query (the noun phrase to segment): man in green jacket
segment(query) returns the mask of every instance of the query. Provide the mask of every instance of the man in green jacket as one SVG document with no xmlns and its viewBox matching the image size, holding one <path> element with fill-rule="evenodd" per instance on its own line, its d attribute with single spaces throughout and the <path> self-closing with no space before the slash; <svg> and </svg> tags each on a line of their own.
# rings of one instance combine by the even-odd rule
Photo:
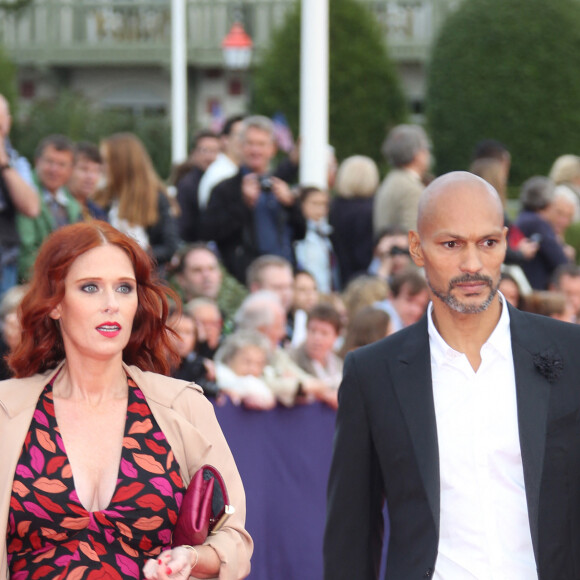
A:
<svg viewBox="0 0 580 580">
<path fill-rule="evenodd" d="M 17 227 L 20 238 L 19 276 L 22 281 L 28 280 L 39 248 L 46 237 L 53 231 L 65 225 L 77 222 L 82 220 L 82 211 L 79 204 L 65 187 L 71 175 L 74 156 L 74 145 L 71 140 L 62 135 L 50 135 L 41 141 L 35 153 L 35 163 L 34 180 L 39 195 L 41 208 L 39 216 L 32 218 L 21 214 L 17 214 Z"/>
</svg>

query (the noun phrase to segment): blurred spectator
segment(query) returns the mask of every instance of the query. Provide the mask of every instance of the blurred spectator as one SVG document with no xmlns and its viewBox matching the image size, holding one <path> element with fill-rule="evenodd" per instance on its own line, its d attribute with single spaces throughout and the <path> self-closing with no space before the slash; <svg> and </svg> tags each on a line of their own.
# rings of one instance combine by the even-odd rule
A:
<svg viewBox="0 0 580 580">
<path fill-rule="evenodd" d="M 202 238 L 208 240 L 214 240 L 217 244 L 225 266 L 240 282 L 244 283 L 246 270 L 251 262 L 260 255 L 271 254 L 283 257 L 294 265 L 293 241 L 304 238 L 306 231 L 306 222 L 287 183 L 270 174 L 270 164 L 276 152 L 274 138 L 273 125 L 269 118 L 258 116 L 253 116 L 244 119 L 242 135 L 242 166 L 236 175 L 219 183 L 213 189 L 205 212 L 202 217 Z"/>
<path fill-rule="evenodd" d="M 328 389 L 327 384 L 302 370 L 290 357 L 289 353 L 279 346 L 286 333 L 285 321 L 286 315 L 278 296 L 272 292 L 265 289 L 251 294 L 245 299 L 235 317 L 236 325 L 239 330 L 251 330 L 259 332 L 268 338 L 270 345 L 270 363 L 265 372 L 265 381 L 278 400 L 286 406 L 291 406 L 304 399 L 309 400 L 316 398 L 324 399 Z"/>
<path fill-rule="evenodd" d="M 372 259 L 373 247 L 373 198 L 379 183 L 379 176 L 378 169 L 374 161 L 368 157 L 358 155 L 346 158 L 340 165 L 337 174 L 335 186 L 336 195 L 330 205 L 329 222 L 333 229 L 331 236 L 332 243 L 338 260 L 341 284 L 341 288 L 345 288 L 350 280 L 366 271 Z"/>
<path fill-rule="evenodd" d="M 246 277 L 247 281 L 247 286 L 250 292 L 255 292 L 261 290 L 269 290 L 277 294 L 283 307 L 288 314 L 293 304 L 294 294 L 294 278 L 291 264 L 283 258 L 275 255 L 264 255 L 254 260 L 247 269 Z"/>
<path fill-rule="evenodd" d="M 391 321 L 389 315 L 384 311 L 370 306 L 366 306 L 358 311 L 350 320 L 347 329 L 343 345 L 339 353 L 343 359 L 350 352 L 358 348 L 377 341 L 387 336 L 392 333 Z"/>
<path fill-rule="evenodd" d="M 389 285 L 383 280 L 374 276 L 362 275 L 353 279 L 348 285 L 342 295 L 350 321 L 357 311 L 364 307 L 372 305 L 387 298 L 389 291 Z"/>
<path fill-rule="evenodd" d="M 510 304 L 516 308 L 521 308 L 522 300 L 522 295 L 516 279 L 508 273 L 502 272 L 498 289 Z"/>
<path fill-rule="evenodd" d="M 337 310 L 328 304 L 320 304 L 315 306 L 309 311 L 306 336 L 304 343 L 291 351 L 292 358 L 303 370 L 325 382 L 329 388 L 327 402 L 336 409 L 337 403 L 337 393 L 342 377 L 342 359 L 333 351 L 336 341 L 340 334 L 341 328 L 341 317 Z"/>
<path fill-rule="evenodd" d="M 218 393 L 218 387 L 215 381 L 215 368 L 212 361 L 201 356 L 195 351 L 197 340 L 197 326 L 194 318 L 189 312 L 173 312 L 168 319 L 168 326 L 174 330 L 176 335 L 172 337 L 181 359 L 180 366 L 172 371 L 171 376 L 198 384 L 203 390 L 206 397 L 215 397 Z"/>
<path fill-rule="evenodd" d="M 319 293 L 315 278 L 308 272 L 304 270 L 298 270 L 294 276 L 294 286 L 292 311 L 301 310 L 308 312 L 318 303 Z"/>
<path fill-rule="evenodd" d="M 18 285 L 12 287 L 5 292 L 0 302 L 0 381 L 12 377 L 12 373 L 5 361 L 4 357 L 19 344 L 21 337 L 21 327 L 18 315 L 18 308 L 24 296 L 28 290 L 28 286 L 24 285 Z"/>
<path fill-rule="evenodd" d="M 580 266 L 570 263 L 558 267 L 553 274 L 550 286 L 551 290 L 559 291 L 565 294 L 567 301 L 571 306 L 576 318 L 576 321 L 580 321 Z"/>
<path fill-rule="evenodd" d="M 18 278 L 18 261 L 20 250 L 20 242 L 16 222 L 17 211 L 29 218 L 36 218 L 40 211 L 40 201 L 37 193 L 32 185 L 32 173 L 27 160 L 19 155 L 13 148 L 9 139 L 11 120 L 9 105 L 6 99 L 0 93 L 0 297 L 10 288 L 16 285 Z"/>
<path fill-rule="evenodd" d="M 53 231 L 65 225 L 82 221 L 82 212 L 79 204 L 65 187 L 71 176 L 74 156 L 74 146 L 71 140 L 62 135 L 50 135 L 42 140 L 35 151 L 35 169 L 33 177 L 40 199 L 40 213 L 35 217 L 28 217 L 21 213 L 17 214 L 17 227 L 20 240 L 19 275 L 22 280 L 27 280 L 39 248 L 43 241 Z"/>
<path fill-rule="evenodd" d="M 571 305 L 567 302 L 565 294 L 555 291 L 535 291 L 526 297 L 523 303 L 523 310 L 537 314 L 548 316 L 552 318 L 566 322 L 575 323 L 575 316 Z"/>
<path fill-rule="evenodd" d="M 106 182 L 104 188 L 98 191 L 94 200 L 106 210 L 111 225 L 133 238 L 151 254 L 161 268 L 170 261 L 179 244 L 175 214 L 165 187 L 156 173 L 149 155 L 140 139 L 132 133 L 117 133 L 105 139 L 101 146 L 101 153 L 105 167 Z"/>
<path fill-rule="evenodd" d="M 169 181 L 177 187 L 177 199 L 180 209 L 180 214 L 178 219 L 179 233 L 181 239 L 187 242 L 194 242 L 200 240 L 200 214 L 198 196 L 198 191 L 201 179 L 208 167 L 215 161 L 220 149 L 220 144 L 218 136 L 210 130 L 203 130 L 194 135 L 191 152 L 188 160 L 173 170 Z"/>
<path fill-rule="evenodd" d="M 478 142 L 475 147 L 472 154 L 472 162 L 483 159 L 489 159 L 498 161 L 500 163 L 501 173 L 500 180 L 503 184 L 503 190 L 507 186 L 511 164 L 511 155 L 505 144 L 493 139 L 485 139 Z M 500 195 L 502 195 L 501 191 L 497 190 Z"/>
<path fill-rule="evenodd" d="M 187 246 L 178 252 L 178 262 L 175 273 L 175 280 L 181 299 L 186 302 L 199 297 L 205 297 L 217 301 L 222 281 L 222 274 L 217 256 L 204 242 L 198 242 Z"/>
<path fill-rule="evenodd" d="M 197 329 L 197 341 L 196 350 L 202 356 L 209 359 L 213 359 L 215 354 L 221 343 L 223 331 L 223 320 L 222 315 L 216 302 L 208 298 L 200 297 L 187 302 L 184 306 L 184 311 L 192 315 L 196 323 Z"/>
<path fill-rule="evenodd" d="M 507 203 L 507 170 L 509 173 L 509 162 L 506 168 L 506 158 L 501 156 L 507 152 L 500 145 L 497 150 L 491 147 L 482 149 L 482 153 L 492 154 L 495 150 L 496 156 L 478 158 L 473 161 L 469 171 L 485 180 L 493 186 L 500 196 L 504 209 L 504 223 L 508 230 L 508 245 L 506 249 L 506 256 L 504 262 L 508 264 L 515 264 L 521 266 L 525 261 L 533 258 L 539 249 L 539 244 L 526 237 L 511 221 L 505 210 Z M 509 152 L 507 159 L 509 160 Z"/>
<path fill-rule="evenodd" d="M 547 289 L 552 273 L 558 266 L 569 262 L 563 243 L 559 240 L 552 224 L 556 219 L 558 204 L 554 205 L 555 197 L 555 185 L 551 179 L 540 176 L 535 176 L 525 181 L 522 185 L 520 195 L 522 210 L 516 222 L 516 226 L 529 238 L 539 243 L 539 250 L 532 259 L 525 262 L 522 267 L 532 287 L 539 290 Z"/>
<path fill-rule="evenodd" d="M 373 259 L 368 269 L 368 274 L 376 276 L 383 279 L 390 284 L 394 275 L 406 269 L 412 264 L 409 252 L 408 232 L 402 228 L 394 226 L 385 229 L 378 233 L 375 239 L 375 243 L 373 255 Z"/>
<path fill-rule="evenodd" d="M 332 229 L 328 222 L 330 197 L 328 193 L 316 187 L 302 187 L 299 194 L 300 206 L 306 221 L 307 227 L 305 239 L 295 242 L 295 251 L 298 268 L 308 271 L 315 277 L 318 288 L 321 292 L 329 292 L 340 287 L 339 271 L 336 256 L 330 237 Z"/>
<path fill-rule="evenodd" d="M 294 277 L 294 295 L 293 302 L 288 319 L 288 324 L 291 328 L 288 335 L 292 337 L 291 344 L 294 347 L 300 346 L 306 337 L 307 313 L 317 304 L 319 294 L 316 281 L 310 273 L 304 270 L 299 270 Z"/>
<path fill-rule="evenodd" d="M 247 294 L 246 288 L 225 271 L 212 247 L 204 242 L 196 242 L 183 247 L 173 256 L 171 264 L 172 268 L 170 279 L 172 285 L 184 303 L 199 297 L 206 297 L 216 301 L 224 319 L 225 331 L 229 330 L 230 323 L 236 311 Z"/>
<path fill-rule="evenodd" d="M 103 177 L 103 166 L 101 154 L 97 146 L 88 142 L 80 142 L 76 144 L 74 151 L 74 162 L 72 172 L 67 185 L 71 194 L 77 201 L 81 207 L 83 218 L 86 221 L 93 219 L 108 221 L 107 212 L 94 202 L 93 198 L 97 191 Z"/>
<path fill-rule="evenodd" d="M 373 214 L 374 234 L 389 226 L 398 226 L 408 230 L 416 230 L 416 223 L 419 199 L 424 188 L 423 179 L 429 169 L 431 159 L 428 138 L 423 128 L 417 125 L 398 125 L 390 131 L 383 145 L 382 152 L 392 168 L 380 186 L 376 195 Z"/>
<path fill-rule="evenodd" d="M 391 319 L 392 331 L 395 332 L 403 328 L 419 321 L 426 311 L 429 301 L 429 294 L 426 280 L 421 272 L 411 267 L 401 272 L 394 276 L 391 285 L 389 298 L 375 303 L 374 307 L 383 310 L 389 314 Z"/>
<path fill-rule="evenodd" d="M 227 119 L 223 127 L 219 137 L 220 145 L 220 151 L 214 161 L 208 166 L 200 179 L 198 193 L 198 201 L 200 212 L 204 212 L 212 190 L 217 184 L 226 179 L 232 177 L 238 172 L 242 159 L 241 137 L 244 115 L 236 115 Z"/>
<path fill-rule="evenodd" d="M 294 246 L 298 267 L 309 272 L 315 277 L 317 286 L 321 292 L 330 292 L 340 287 L 340 281 L 336 256 L 330 237 L 333 228 L 328 224 L 328 212 L 330 201 L 330 197 L 327 192 L 315 187 L 302 187 L 299 194 L 300 206 L 306 220 L 306 235 L 303 240 L 296 242 Z"/>
<path fill-rule="evenodd" d="M 332 293 L 328 294 L 321 294 L 319 297 L 319 304 L 329 304 L 339 313 L 341 321 L 341 332 L 334 345 L 334 351 L 338 353 L 341 349 L 344 342 L 344 338 L 349 321 L 348 312 L 342 296 L 338 293 Z"/>
<path fill-rule="evenodd" d="M 576 155 L 568 154 L 559 157 L 555 160 L 550 171 L 549 176 L 557 186 L 562 186 L 570 190 L 575 196 L 577 209 L 574 221 L 580 221 L 580 213 L 577 206 L 580 206 L 580 157 Z"/>
<path fill-rule="evenodd" d="M 574 261 L 575 257 L 575 249 L 565 243 L 565 232 L 572 223 L 577 209 L 577 200 L 574 193 L 570 189 L 561 186 L 557 186 L 554 191 L 554 198 L 548 209 L 546 216 L 547 221 L 551 224 L 556 235 L 563 245 L 566 254 L 570 261 Z"/>
<path fill-rule="evenodd" d="M 242 404 L 247 407 L 258 410 L 267 410 L 273 408 L 276 404 L 276 398 L 264 380 L 264 372 L 269 360 L 270 344 L 267 338 L 258 332 L 250 330 L 239 330 L 226 337 L 215 356 L 217 381 L 221 391 L 227 394 L 234 404 Z"/>
</svg>

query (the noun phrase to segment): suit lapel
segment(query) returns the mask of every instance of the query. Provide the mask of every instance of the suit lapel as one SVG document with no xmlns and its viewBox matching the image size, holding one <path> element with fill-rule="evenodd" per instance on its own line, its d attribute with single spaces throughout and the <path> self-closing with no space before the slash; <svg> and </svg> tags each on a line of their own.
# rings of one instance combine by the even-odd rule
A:
<svg viewBox="0 0 580 580">
<path fill-rule="evenodd" d="M 539 373 L 534 364 L 534 355 L 543 353 L 551 347 L 542 337 L 538 337 L 537 331 L 520 312 L 510 307 L 510 319 L 516 388 L 519 434 L 528 511 L 532 540 L 537 555 L 538 547 L 538 523 L 540 488 L 543 469 L 550 387 L 548 380 Z"/>
<path fill-rule="evenodd" d="M 408 334 L 395 363 L 389 364 L 393 383 L 405 419 L 415 452 L 416 459 L 433 517 L 438 530 L 440 509 L 440 481 L 437 433 L 432 386 L 431 365 L 427 323 L 427 317 L 425 316 Z"/>
</svg>

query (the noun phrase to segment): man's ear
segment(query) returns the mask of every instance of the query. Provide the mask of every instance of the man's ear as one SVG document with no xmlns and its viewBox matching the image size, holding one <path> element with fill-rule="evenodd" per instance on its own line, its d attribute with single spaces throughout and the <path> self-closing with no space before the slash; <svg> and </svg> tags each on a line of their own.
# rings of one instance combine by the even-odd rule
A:
<svg viewBox="0 0 580 580">
<path fill-rule="evenodd" d="M 416 266 L 420 267 L 424 267 L 424 262 L 421 244 L 420 239 L 418 232 L 414 231 L 409 231 L 409 249 L 410 255 L 412 259 Z"/>
</svg>

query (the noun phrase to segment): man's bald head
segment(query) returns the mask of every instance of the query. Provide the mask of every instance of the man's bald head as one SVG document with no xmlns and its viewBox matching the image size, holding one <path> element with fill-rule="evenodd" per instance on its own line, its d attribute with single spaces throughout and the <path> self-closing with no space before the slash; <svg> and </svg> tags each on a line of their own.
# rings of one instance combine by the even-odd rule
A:
<svg viewBox="0 0 580 580">
<path fill-rule="evenodd" d="M 499 194 L 487 181 L 469 172 L 457 171 L 442 175 L 433 181 L 424 191 L 419 202 L 417 222 L 417 229 L 420 236 L 427 226 L 432 225 L 434 218 L 439 212 L 447 210 L 451 204 L 470 204 L 474 202 L 488 204 L 490 209 L 496 210 L 499 223 L 503 223 L 503 206 Z"/>
</svg>

